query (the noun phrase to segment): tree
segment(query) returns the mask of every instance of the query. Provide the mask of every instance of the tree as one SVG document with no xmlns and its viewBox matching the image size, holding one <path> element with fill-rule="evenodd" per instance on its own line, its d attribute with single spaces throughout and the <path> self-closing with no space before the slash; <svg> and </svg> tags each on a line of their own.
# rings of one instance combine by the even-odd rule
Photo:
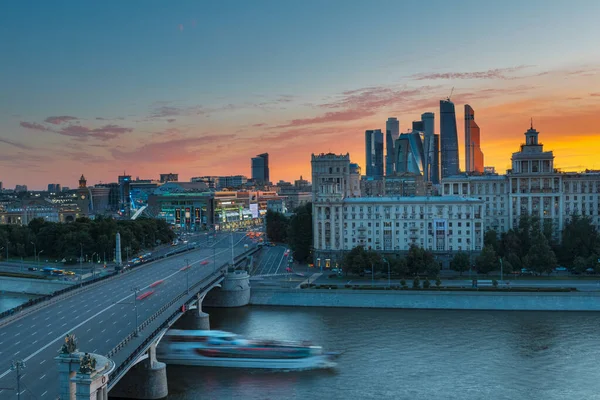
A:
<svg viewBox="0 0 600 400">
<path fill-rule="evenodd" d="M 416 276 L 413 281 L 413 286 L 412 284 L 413 289 L 417 289 L 420 288 L 420 281 L 418 276 Z"/>
<path fill-rule="evenodd" d="M 450 268 L 455 271 L 460 273 L 461 277 L 463 272 L 469 270 L 470 264 L 470 259 L 468 254 L 464 252 L 460 251 L 460 252 L 456 253 L 450 263 Z"/>
<path fill-rule="evenodd" d="M 580 274 L 584 273 L 588 267 L 587 261 L 584 257 L 579 256 L 574 259 L 572 266 L 572 269 L 576 272 Z"/>
<path fill-rule="evenodd" d="M 295 259 L 300 262 L 304 262 L 309 260 L 311 253 L 311 249 L 313 242 L 312 203 L 308 203 L 299 207 L 298 207 L 289 222 L 288 235 L 288 243 L 293 253 Z"/>
<path fill-rule="evenodd" d="M 396 275 L 397 276 L 403 276 L 407 275 L 409 270 L 408 269 L 407 263 L 405 258 L 401 257 L 395 257 L 397 258 L 392 258 L 388 260 L 390 263 L 390 267 L 392 274 Z"/>
<path fill-rule="evenodd" d="M 286 242 L 287 236 L 288 224 L 288 220 L 283 214 L 269 210 L 267 212 L 265 217 L 266 221 L 266 232 L 268 239 L 274 242 L 280 242 L 278 243 Z"/>
<path fill-rule="evenodd" d="M 439 289 L 442 283 L 442 282 L 439 276 L 437 276 L 435 282 L 436 287 Z"/>
<path fill-rule="evenodd" d="M 567 222 L 564 227 L 562 234 L 562 241 L 559 250 L 559 254 L 560 262 L 564 265 L 574 265 L 574 260 L 578 257 L 586 258 L 599 253 L 600 247 L 600 237 L 589 217 L 582 217 L 578 215 L 573 215 Z"/>
<path fill-rule="evenodd" d="M 367 253 L 362 246 L 355 246 L 350 252 L 345 255 L 344 260 L 344 267 L 347 276 L 348 273 L 359 274 L 364 271 L 368 264 L 370 268 L 370 261 Z"/>
<path fill-rule="evenodd" d="M 491 229 L 485 232 L 484 237 L 484 246 L 489 245 L 491 245 L 498 254 L 499 250 L 498 234 L 495 230 Z"/>
<path fill-rule="evenodd" d="M 521 246 L 518 235 L 515 231 L 511 229 L 501 235 L 500 248 L 499 255 L 506 257 L 509 254 L 515 254 L 519 259 L 521 256 Z"/>
<path fill-rule="evenodd" d="M 425 289 L 429 289 L 431 285 L 431 284 L 428 278 L 427 277 L 423 283 L 423 288 Z"/>
<path fill-rule="evenodd" d="M 492 246 L 488 245 L 489 246 L 485 246 L 481 253 L 476 260 L 477 268 L 478 272 L 482 273 L 487 274 L 492 271 L 499 270 L 499 261 L 495 251 Z"/>
<path fill-rule="evenodd" d="M 557 259 L 546 238 L 542 233 L 538 232 L 531 240 L 531 245 L 527 254 L 527 259 L 528 267 L 538 273 L 551 273 L 557 265 Z"/>
</svg>

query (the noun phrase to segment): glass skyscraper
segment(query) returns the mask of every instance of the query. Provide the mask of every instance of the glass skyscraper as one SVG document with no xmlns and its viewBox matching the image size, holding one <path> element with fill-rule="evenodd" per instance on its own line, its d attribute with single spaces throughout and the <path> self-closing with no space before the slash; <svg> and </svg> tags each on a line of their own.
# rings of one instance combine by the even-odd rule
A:
<svg viewBox="0 0 600 400">
<path fill-rule="evenodd" d="M 440 100 L 440 129 L 441 163 L 441 177 L 443 178 L 459 174 L 459 160 L 457 128 L 454 102 L 453 104 L 448 98 L 447 100 Z"/>
<path fill-rule="evenodd" d="M 474 119 L 474 109 L 468 104 L 464 106 L 465 112 L 465 172 L 477 172 L 482 173 L 484 166 L 484 156 L 480 147 L 481 142 L 480 137 L 480 129 Z"/>
<path fill-rule="evenodd" d="M 395 152 L 395 141 L 399 135 L 399 122 L 397 118 L 390 117 L 386 122 L 386 159 L 385 172 L 386 176 L 394 175 L 395 171 L 396 171 L 395 164 L 396 157 Z"/>
<path fill-rule="evenodd" d="M 383 153 L 384 143 L 382 130 L 378 129 L 379 130 L 368 130 L 365 132 L 366 164 L 366 176 L 370 178 L 379 179 L 383 177 L 384 172 Z"/>
</svg>

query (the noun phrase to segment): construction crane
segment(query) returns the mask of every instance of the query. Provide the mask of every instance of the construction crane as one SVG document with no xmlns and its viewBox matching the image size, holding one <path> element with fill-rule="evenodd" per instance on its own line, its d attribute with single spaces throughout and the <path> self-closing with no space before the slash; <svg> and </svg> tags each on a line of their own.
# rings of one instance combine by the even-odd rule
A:
<svg viewBox="0 0 600 400">
<path fill-rule="evenodd" d="M 454 89 L 454 87 L 452 87 L 451 92 L 448 98 L 446 99 L 449 101 L 451 101 L 451 97 L 453 93 Z"/>
</svg>

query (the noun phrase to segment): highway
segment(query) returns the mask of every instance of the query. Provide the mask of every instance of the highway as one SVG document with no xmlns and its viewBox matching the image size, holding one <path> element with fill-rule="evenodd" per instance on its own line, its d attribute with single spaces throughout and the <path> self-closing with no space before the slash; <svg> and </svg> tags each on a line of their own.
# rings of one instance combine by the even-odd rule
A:
<svg viewBox="0 0 600 400">
<path fill-rule="evenodd" d="M 244 234 L 218 234 L 214 249 L 207 245 L 207 236 L 197 241 L 201 248 L 141 266 L 86 291 L 35 312 L 0 328 L 0 389 L 0 399 L 16 397 L 15 390 L 8 390 L 16 387 L 16 375 L 10 369 L 11 360 L 20 359 L 26 361 L 26 368 L 21 376 L 21 399 L 55 399 L 58 393 L 58 374 L 54 359 L 57 355 L 66 334 L 74 332 L 78 341 L 78 349 L 105 355 L 135 328 L 134 286 L 139 288 L 138 295 L 154 289 L 153 294 L 143 300 L 137 301 L 138 321 L 139 325 L 164 305 L 187 289 L 188 281 L 190 285 L 206 276 L 231 259 L 230 235 L 233 239 L 235 255 L 244 252 L 244 244 L 253 244 Z M 112 358 L 118 363 L 128 355 L 121 351 Z M 187 264 L 187 259 L 192 267 L 183 271 L 179 270 Z M 150 288 L 151 283 L 163 280 L 156 287 Z M 145 329 L 140 336 L 148 333 Z M 205 266 L 200 263 L 208 261 Z"/>
<path fill-rule="evenodd" d="M 287 248 L 286 246 L 278 245 L 276 246 L 264 246 L 258 256 L 259 258 L 255 268 L 252 272 L 252 276 L 281 274 L 286 273 L 286 269 L 288 261 L 288 258 L 284 255 Z"/>
</svg>

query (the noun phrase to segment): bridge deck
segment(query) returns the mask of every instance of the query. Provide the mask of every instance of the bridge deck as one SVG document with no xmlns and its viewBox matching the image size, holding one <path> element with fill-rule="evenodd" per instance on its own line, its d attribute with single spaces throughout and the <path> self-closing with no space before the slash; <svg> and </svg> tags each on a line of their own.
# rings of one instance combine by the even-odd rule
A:
<svg viewBox="0 0 600 400">
<path fill-rule="evenodd" d="M 137 302 L 139 326 L 160 309 L 164 311 L 140 331 L 139 337 L 130 341 L 112 356 L 118 366 L 144 341 L 146 337 L 180 306 L 184 299 L 180 297 L 187 290 L 188 284 L 192 286 L 214 272 L 216 268 L 231 260 L 231 252 L 229 234 L 219 235 L 214 251 L 203 242 L 199 249 L 151 263 L 110 279 L 101 284 L 29 314 L 0 328 L 0 388 L 16 387 L 16 374 L 10 371 L 10 364 L 12 359 L 23 359 L 27 366 L 21 376 L 22 398 L 55 399 L 58 393 L 58 372 L 54 361 L 66 333 L 74 333 L 78 340 L 78 346 L 81 351 L 87 351 L 106 355 L 135 330 L 134 293 L 130 290 L 135 286 L 143 291 L 148 289 L 152 283 L 162 280 L 161 284 L 153 288 L 154 294 Z M 235 234 L 234 239 L 234 250 L 236 255 L 244 252 L 243 244 L 249 244 L 244 235 Z M 0 399 L 15 390 L 0 389 Z M 186 258 L 193 267 L 183 271 L 179 270 L 187 263 Z M 202 266 L 202 261 L 210 261 Z"/>
</svg>

